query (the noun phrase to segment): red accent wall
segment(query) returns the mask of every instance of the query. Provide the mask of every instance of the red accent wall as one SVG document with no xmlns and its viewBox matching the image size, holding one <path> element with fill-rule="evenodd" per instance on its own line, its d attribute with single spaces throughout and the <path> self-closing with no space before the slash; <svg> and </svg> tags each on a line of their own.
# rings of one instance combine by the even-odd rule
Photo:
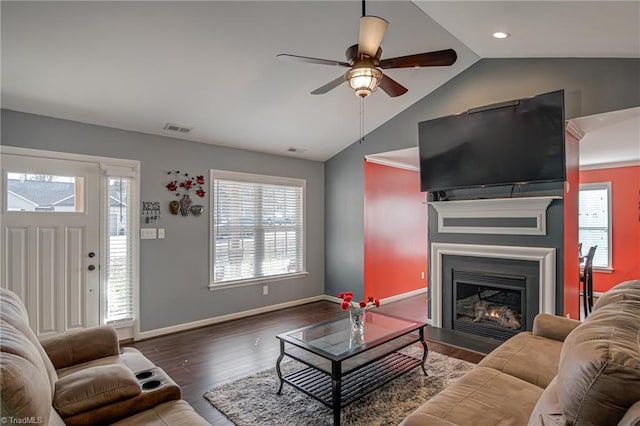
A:
<svg viewBox="0 0 640 426">
<path fill-rule="evenodd" d="M 612 243 L 612 273 L 594 271 L 594 291 L 599 292 L 607 291 L 616 284 L 623 281 L 640 278 L 640 166 L 633 166 L 629 167 L 613 168 L 580 171 L 580 183 L 611 182 L 611 203 L 612 215 L 611 219 Z"/>
<path fill-rule="evenodd" d="M 364 229 L 364 295 L 379 298 L 385 298 L 427 287 L 427 216 L 426 195 L 419 190 L 419 172 L 381 165 L 365 161 L 364 168 L 364 208 L 365 212 Z"/>
<path fill-rule="evenodd" d="M 564 203 L 564 315 L 569 314 L 572 319 L 580 319 L 580 302 L 579 293 L 580 289 L 579 276 L 578 221 L 579 163 L 579 140 L 567 131 L 565 135 L 566 171 L 566 178 L 563 205 Z"/>
</svg>

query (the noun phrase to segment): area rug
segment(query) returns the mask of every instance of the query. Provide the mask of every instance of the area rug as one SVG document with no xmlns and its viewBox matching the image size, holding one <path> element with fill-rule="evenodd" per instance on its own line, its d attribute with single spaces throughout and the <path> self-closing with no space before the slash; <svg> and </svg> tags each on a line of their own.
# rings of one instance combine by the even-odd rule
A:
<svg viewBox="0 0 640 426">
<path fill-rule="evenodd" d="M 281 395 L 275 394 L 280 384 L 274 368 L 213 388 L 203 396 L 237 426 L 321 426 L 333 424 L 332 410 L 328 407 L 285 383 Z M 425 376 L 420 368 L 415 368 L 342 409 L 341 416 L 341 423 L 348 426 L 397 425 L 405 417 L 422 404 L 457 379 L 474 366 L 474 364 L 430 351 L 425 365 L 429 376 Z M 295 360 L 281 365 L 283 373 L 300 366 Z M 421 359 L 422 352 L 420 348 L 410 347 L 404 352 Z"/>
</svg>

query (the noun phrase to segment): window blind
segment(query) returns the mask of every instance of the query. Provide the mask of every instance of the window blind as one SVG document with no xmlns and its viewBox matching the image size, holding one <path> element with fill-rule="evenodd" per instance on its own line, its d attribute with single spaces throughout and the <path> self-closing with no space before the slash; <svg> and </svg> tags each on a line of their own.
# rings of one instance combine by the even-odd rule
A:
<svg viewBox="0 0 640 426">
<path fill-rule="evenodd" d="M 609 248 L 610 236 L 609 197 L 609 186 L 605 184 L 582 185 L 579 194 L 579 240 L 582 244 L 582 254 L 586 255 L 590 246 L 597 246 L 593 262 L 594 267 L 610 267 L 610 261 Z"/>
<path fill-rule="evenodd" d="M 105 274 L 106 282 L 106 322 L 110 323 L 134 320 L 134 312 L 133 283 L 134 283 L 133 246 L 131 227 L 132 222 L 130 197 L 132 186 L 132 179 L 128 177 L 119 177 L 109 176 L 107 180 L 107 207 L 109 220 L 106 221 L 107 230 L 106 234 L 106 270 Z"/>
<path fill-rule="evenodd" d="M 272 178 L 265 176 L 220 172 L 212 174 L 213 214 L 212 229 L 213 251 L 213 284 L 227 284 L 239 281 L 304 272 L 304 181 L 296 179 Z"/>
</svg>

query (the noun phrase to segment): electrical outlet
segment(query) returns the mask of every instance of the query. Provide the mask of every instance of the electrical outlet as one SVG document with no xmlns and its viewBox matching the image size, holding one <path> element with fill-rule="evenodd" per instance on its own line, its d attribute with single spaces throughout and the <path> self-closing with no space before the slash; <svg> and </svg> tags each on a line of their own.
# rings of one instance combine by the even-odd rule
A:
<svg viewBox="0 0 640 426">
<path fill-rule="evenodd" d="M 263 288 L 263 295 L 268 295 L 269 293 L 269 289 L 268 285 L 264 285 Z"/>
<path fill-rule="evenodd" d="M 421 279 L 425 279 L 425 272 L 423 272 L 425 271 L 421 272 Z"/>
</svg>

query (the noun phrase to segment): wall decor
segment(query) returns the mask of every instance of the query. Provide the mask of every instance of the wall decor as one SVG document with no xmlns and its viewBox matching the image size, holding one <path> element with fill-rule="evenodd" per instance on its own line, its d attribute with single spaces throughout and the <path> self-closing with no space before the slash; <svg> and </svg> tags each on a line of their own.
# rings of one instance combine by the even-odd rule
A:
<svg viewBox="0 0 640 426">
<path fill-rule="evenodd" d="M 173 175 L 173 179 L 165 186 L 170 192 L 174 192 L 176 197 L 182 197 L 178 200 L 174 200 L 169 203 L 170 212 L 177 215 L 178 213 L 183 216 L 187 216 L 191 214 L 198 216 L 202 213 L 203 209 L 202 205 L 193 206 L 193 202 L 191 198 L 192 192 L 198 197 L 203 198 L 207 193 L 204 191 L 205 179 L 203 175 L 191 175 L 188 173 L 177 171 L 168 171 L 167 175 Z"/>
<path fill-rule="evenodd" d="M 142 205 L 141 214 L 144 219 L 144 223 L 149 223 L 153 220 L 156 224 L 161 215 L 160 202 L 142 201 Z"/>
</svg>

